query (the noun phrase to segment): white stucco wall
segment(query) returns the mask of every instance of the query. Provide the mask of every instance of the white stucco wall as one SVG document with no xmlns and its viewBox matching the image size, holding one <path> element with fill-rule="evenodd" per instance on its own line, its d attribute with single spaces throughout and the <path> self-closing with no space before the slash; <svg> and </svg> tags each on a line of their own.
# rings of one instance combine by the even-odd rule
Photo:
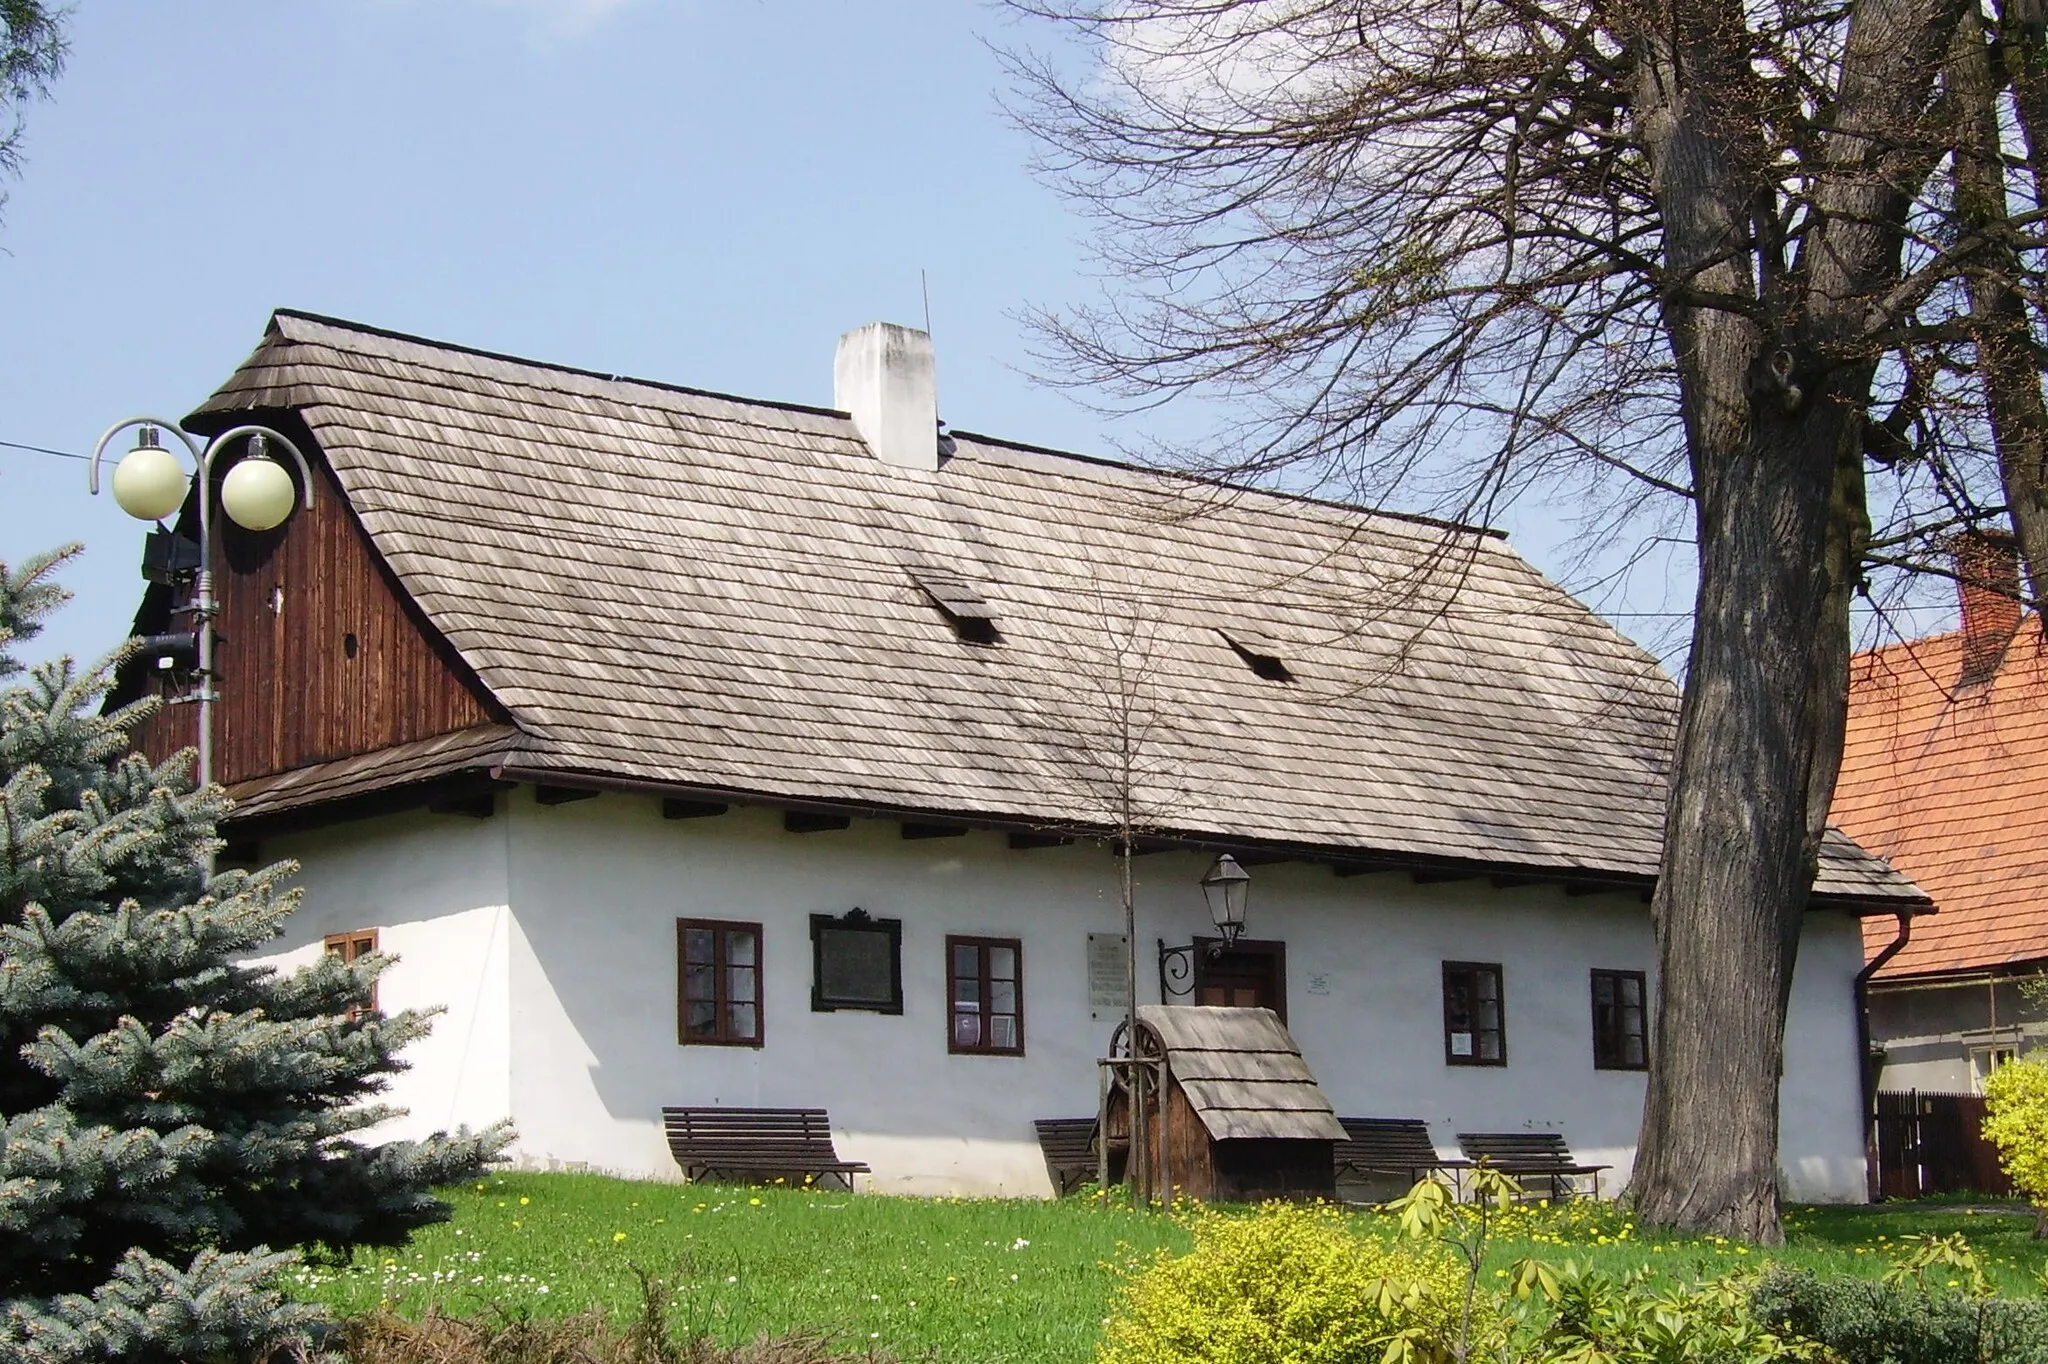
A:
<svg viewBox="0 0 2048 1364">
<path fill-rule="evenodd" d="M 426 1126 L 512 1114 L 521 1161 L 674 1178 L 658 1117 L 664 1104 L 822 1106 L 831 1110 L 842 1154 L 870 1162 L 880 1191 L 1038 1194 L 1048 1190 L 1030 1119 L 1093 1112 L 1098 1057 L 1113 1024 L 1088 1016 L 1086 935 L 1121 931 L 1110 856 L 1093 845 L 1015 851 L 996 833 L 906 842 L 893 822 L 857 821 L 849 830 L 789 835 L 775 811 L 742 808 L 720 818 L 664 821 L 655 799 L 617 794 L 546 808 L 521 789 L 483 823 L 424 813 L 347 826 L 275 847 L 306 862 L 307 910 L 293 937 L 315 949 L 324 932 L 374 926 L 405 959 L 386 976 L 387 1005 L 433 997 L 451 1006 L 398 1092 Z M 1589 969 L 1655 969 L 1646 907 L 1632 896 L 1568 896 L 1553 888 L 1496 889 L 1483 880 L 1421 885 L 1398 873 L 1339 879 L 1325 867 L 1277 863 L 1255 868 L 1247 936 L 1286 941 L 1289 1025 L 1334 1104 L 1347 1115 L 1425 1118 L 1450 1153 L 1460 1130 L 1558 1129 L 1582 1158 L 1614 1165 L 1602 1188 L 1621 1187 L 1640 1119 L 1643 1075 L 1592 1067 Z M 1783 1152 L 1788 1198 L 1860 1199 L 1863 1185 L 1850 984 L 1861 954 L 1853 922 L 1811 915 L 1795 988 L 1787 1053 Z M 674 921 L 681 916 L 762 923 L 765 1045 L 758 1049 L 677 1045 Z M 950 932 L 1023 940 L 1026 1055 L 1019 1058 L 948 1055 L 943 942 Z M 809 915 L 855 908 L 903 921 L 904 1014 L 811 1013 Z M 1498 1068 L 1448 1067 L 1443 1060 L 1441 961 L 1499 961 L 1503 966 L 1509 1065 Z M 1156 945 L 1212 932 L 1197 883 L 1207 859 L 1187 853 L 1138 858 L 1140 995 L 1157 998 Z"/>
<path fill-rule="evenodd" d="M 508 943 L 512 922 L 506 860 L 507 821 L 408 814 L 351 823 L 265 845 L 265 859 L 292 857 L 303 863 L 301 907 L 286 920 L 284 938 L 264 960 L 288 969 L 315 960 L 327 935 L 376 928 L 380 951 L 399 959 L 379 979 L 379 1007 L 389 1014 L 408 1009 L 439 1010 L 429 1034 L 402 1053 L 408 1066 L 382 1098 L 407 1112 L 371 1132 L 376 1138 L 411 1138 L 464 1125 L 478 1129 L 510 1114 Z"/>
</svg>

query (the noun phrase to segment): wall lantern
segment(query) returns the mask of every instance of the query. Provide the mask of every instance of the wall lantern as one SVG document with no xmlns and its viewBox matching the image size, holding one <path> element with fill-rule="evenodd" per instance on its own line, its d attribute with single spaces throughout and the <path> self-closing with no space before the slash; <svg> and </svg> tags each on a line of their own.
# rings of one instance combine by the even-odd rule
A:
<svg viewBox="0 0 2048 1364">
<path fill-rule="evenodd" d="M 1200 881 L 1212 918 L 1225 946 L 1233 945 L 1243 932 L 1250 875 L 1231 855 L 1221 854 Z"/>
<path fill-rule="evenodd" d="M 1206 954 L 1212 959 L 1237 942 L 1244 930 L 1250 875 L 1232 855 L 1221 854 L 1199 881 L 1219 938 L 1208 945 Z M 1169 948 L 1162 938 L 1158 943 L 1161 1001 L 1188 997 L 1193 991 L 1195 944 Z"/>
</svg>

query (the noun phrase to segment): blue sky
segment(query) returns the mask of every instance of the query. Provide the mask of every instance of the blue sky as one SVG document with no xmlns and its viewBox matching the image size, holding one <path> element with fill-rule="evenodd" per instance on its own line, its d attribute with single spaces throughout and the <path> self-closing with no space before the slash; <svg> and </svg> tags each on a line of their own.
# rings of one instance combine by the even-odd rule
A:
<svg viewBox="0 0 2048 1364">
<path fill-rule="evenodd" d="M 82 452 L 113 420 L 142 413 L 182 416 L 254 347 L 270 309 L 287 305 L 508 353 L 754 396 L 829 405 L 832 345 L 840 331 L 876 319 L 921 322 L 920 270 L 928 274 L 945 417 L 958 427 L 1091 452 L 1144 429 L 1109 425 L 1066 395 L 1033 385 L 1021 309 L 1085 296 L 1084 224 L 1025 169 L 1032 147 L 997 108 L 1004 77 L 986 43 L 1019 37 L 1008 15 L 962 0 L 180 0 L 77 0 L 70 63 L 50 102 L 30 109 L 24 175 L 10 187 L 0 230 L 0 294 L 7 303 L 0 373 L 0 440 Z M 139 526 L 87 493 L 81 464 L 0 448 L 0 559 L 79 539 L 89 554 L 65 579 L 78 598 L 31 655 L 100 653 L 121 637 L 138 594 Z M 1550 510 L 1529 506 L 1506 521 L 1524 552 L 1555 573 L 1566 565 Z M 1656 613 L 1674 608 L 1658 574 L 1603 605 Z M 1622 622 L 1647 640 L 1672 621 L 1647 614 Z"/>
</svg>

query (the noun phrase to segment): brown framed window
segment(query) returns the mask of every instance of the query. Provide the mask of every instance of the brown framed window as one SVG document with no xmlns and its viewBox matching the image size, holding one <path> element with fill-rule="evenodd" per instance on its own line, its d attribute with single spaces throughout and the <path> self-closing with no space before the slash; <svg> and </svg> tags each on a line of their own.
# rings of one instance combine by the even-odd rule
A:
<svg viewBox="0 0 2048 1364">
<path fill-rule="evenodd" d="M 762 1046 L 761 926 L 756 923 L 679 919 L 677 925 L 679 1028 L 679 1044 Z"/>
<path fill-rule="evenodd" d="M 1597 1069 L 1647 1070 L 1647 985 L 1644 971 L 1593 969 L 1591 977 L 1594 1064 Z"/>
<path fill-rule="evenodd" d="M 339 957 L 345 963 L 351 963 L 364 956 L 372 955 L 378 951 L 378 936 L 375 928 L 328 935 L 323 940 L 325 952 Z M 376 985 L 373 981 L 368 1005 L 349 1009 L 344 1016 L 349 1020 L 355 1021 L 378 1008 Z"/>
<path fill-rule="evenodd" d="M 1501 966 L 1497 963 L 1445 962 L 1442 969 L 1446 1064 L 1498 1066 L 1506 1064 L 1503 979 Z"/>
<path fill-rule="evenodd" d="M 1021 942 L 1011 939 L 948 936 L 947 944 L 950 1052 L 968 1054 L 1023 1055 L 1024 1049 L 1022 994 Z"/>
</svg>

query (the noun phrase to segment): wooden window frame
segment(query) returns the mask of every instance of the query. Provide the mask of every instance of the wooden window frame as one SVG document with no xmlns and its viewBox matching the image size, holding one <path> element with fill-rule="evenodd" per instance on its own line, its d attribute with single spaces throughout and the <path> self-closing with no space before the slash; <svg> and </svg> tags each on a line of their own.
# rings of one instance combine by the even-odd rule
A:
<svg viewBox="0 0 2048 1364">
<path fill-rule="evenodd" d="M 1622 1071 L 1647 1071 L 1649 1050 L 1649 993 L 1646 972 L 1639 970 L 1592 968 L 1590 974 L 1593 1056 L 1595 1069 Z M 1617 988 L 1624 982 L 1634 982 L 1641 1026 L 1638 1034 L 1643 1060 L 1630 1063 L 1626 1058 L 1626 1040 L 1629 1034 L 1618 1026 L 1611 1037 L 1603 1035 L 1599 989 L 1603 979 L 1615 982 L 1617 990 L 1615 1006 L 1617 1013 L 1623 1006 Z"/>
<path fill-rule="evenodd" d="M 1266 957 L 1273 962 L 1275 983 L 1278 996 L 1274 1013 L 1284 1027 L 1288 1020 L 1288 981 L 1285 940 L 1239 939 L 1230 944 L 1218 937 L 1197 936 L 1192 938 L 1193 973 L 1191 980 L 1191 991 L 1197 999 L 1205 983 L 1205 975 L 1218 956 L 1234 953 Z"/>
<path fill-rule="evenodd" d="M 1505 985 L 1503 966 L 1498 962 L 1448 961 L 1442 962 L 1442 985 L 1444 1052 L 1446 1064 L 1456 1066 L 1505 1067 L 1508 1061 L 1508 1048 L 1506 1038 Z M 1452 977 L 1458 973 L 1490 973 L 1494 979 L 1497 1019 L 1498 1057 L 1484 1057 L 1479 1040 L 1483 1032 L 1480 1028 L 1455 1029 L 1452 1014 Z M 1454 1031 L 1468 1031 L 1473 1039 L 1473 1050 L 1468 1056 L 1454 1053 L 1452 1039 Z"/>
<path fill-rule="evenodd" d="M 843 915 L 813 914 L 809 917 L 812 952 L 812 977 L 811 1008 L 813 1012 L 864 1011 L 888 1015 L 900 1015 L 905 1011 L 902 969 L 902 920 L 874 918 L 858 907 Z M 828 930 L 842 932 L 862 932 L 888 937 L 890 951 L 891 997 L 886 1001 L 863 1000 L 830 997 L 824 991 L 824 934 Z"/>
<path fill-rule="evenodd" d="M 676 920 L 677 1015 L 677 1044 L 689 1046 L 722 1046 L 762 1048 L 765 1037 L 764 975 L 765 942 L 760 922 L 680 918 Z M 688 1029 L 688 955 L 686 934 L 693 930 L 713 933 L 714 1006 L 718 1027 L 716 1036 L 692 1035 Z M 754 993 L 750 1001 L 736 1001 L 730 997 L 726 938 L 733 932 L 751 932 L 754 942 Z M 754 1010 L 754 1028 L 752 1037 L 732 1036 L 730 1009 L 734 1003 L 752 1002 Z"/>
<path fill-rule="evenodd" d="M 379 951 L 378 929 L 372 928 L 325 935 L 323 939 L 323 951 L 339 956 L 344 964 L 352 963 L 365 955 L 371 955 Z M 379 1009 L 377 982 L 373 981 L 368 1005 L 348 1009 L 343 1016 L 353 1022 Z"/>
<path fill-rule="evenodd" d="M 1025 990 L 1022 943 L 1020 939 L 967 935 L 948 935 L 945 940 L 946 964 L 946 1001 L 945 1020 L 949 1053 L 958 1055 L 1023 1057 L 1026 1049 L 1024 994 Z M 1016 1006 L 1016 1046 L 998 1047 L 986 1043 L 991 1031 L 987 1025 L 994 1013 L 991 1007 L 991 983 L 988 967 L 990 949 L 1007 948 L 1013 953 Z M 955 1033 L 957 986 L 955 950 L 963 947 L 976 949 L 980 987 L 977 1016 L 982 1022 L 982 1043 L 970 1046 L 960 1044 Z"/>
</svg>

